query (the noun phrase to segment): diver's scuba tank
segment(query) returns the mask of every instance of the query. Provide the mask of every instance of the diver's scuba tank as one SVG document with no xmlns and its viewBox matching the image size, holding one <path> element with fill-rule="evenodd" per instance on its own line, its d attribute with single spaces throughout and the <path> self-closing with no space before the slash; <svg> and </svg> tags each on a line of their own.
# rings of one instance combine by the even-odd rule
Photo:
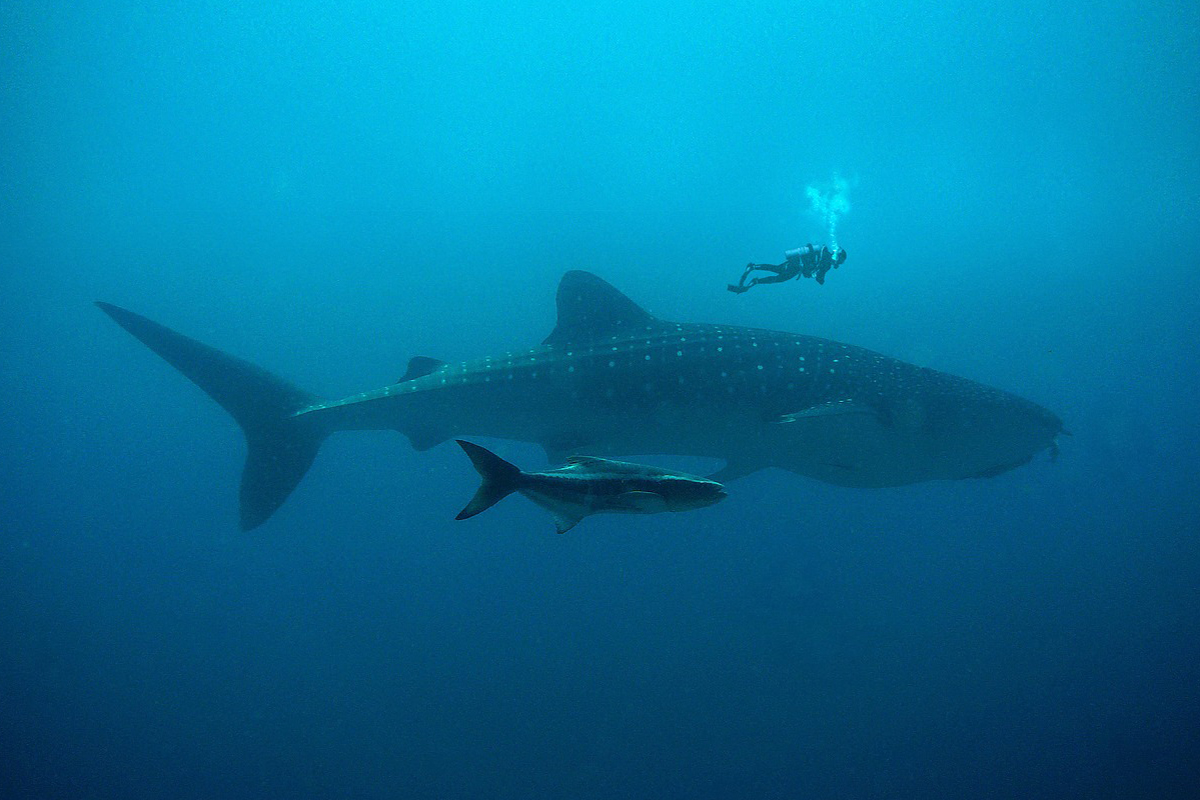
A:
<svg viewBox="0 0 1200 800">
<path fill-rule="evenodd" d="M 785 251 L 785 256 L 788 264 L 806 278 L 811 278 L 816 267 L 815 247 L 810 243 L 800 247 Z"/>
</svg>

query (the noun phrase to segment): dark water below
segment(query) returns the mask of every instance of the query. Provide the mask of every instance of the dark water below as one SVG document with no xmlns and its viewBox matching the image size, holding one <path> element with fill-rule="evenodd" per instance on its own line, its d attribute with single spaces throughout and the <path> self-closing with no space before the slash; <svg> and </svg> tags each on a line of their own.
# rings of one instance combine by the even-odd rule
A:
<svg viewBox="0 0 1200 800">
<path fill-rule="evenodd" d="M 466 797 L 1188 797 L 1200 780 L 1200 516 L 1197 512 L 1197 303 L 1200 266 L 1200 15 L 1188 3 L 922 4 L 769 3 L 632 5 L 262 4 L 20 3 L 0 9 L 0 323 L 0 781 L 6 796 L 39 798 Z M 94 298 L 119 303 L 334 397 L 394 382 L 414 353 L 455 360 L 539 342 L 552 327 L 555 283 L 570 268 L 592 269 L 665 318 L 778 328 L 845 341 L 1010 390 L 1056 411 L 1072 431 L 1056 464 L 1044 458 L 993 479 L 867 491 L 842 489 L 771 471 L 737 482 L 721 505 L 684 515 L 594 517 L 560 538 L 541 509 L 515 498 L 466 523 L 452 521 L 477 479 L 453 444 L 416 454 L 398 434 L 338 434 L 294 495 L 262 529 L 236 530 L 241 435 L 222 410 L 89 305 Z M 726 294 L 746 261 L 781 260 L 784 249 L 830 237 L 804 190 L 833 187 L 837 175 L 849 200 L 835 231 L 850 259 L 821 287 L 810 281 Z M 545 464 L 534 446 L 490 441 L 505 457 L 530 468 Z"/>
</svg>

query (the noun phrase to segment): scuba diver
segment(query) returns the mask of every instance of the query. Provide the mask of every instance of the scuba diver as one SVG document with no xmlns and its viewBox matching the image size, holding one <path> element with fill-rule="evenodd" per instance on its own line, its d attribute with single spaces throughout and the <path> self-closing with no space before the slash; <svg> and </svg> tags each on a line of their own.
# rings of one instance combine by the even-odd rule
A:
<svg viewBox="0 0 1200 800">
<path fill-rule="evenodd" d="M 785 251 L 785 262 L 781 264 L 748 264 L 738 284 L 726 286 L 729 291 L 740 294 L 759 284 L 781 283 L 798 277 L 815 278 L 819 284 L 823 284 L 830 269 L 835 269 L 846 261 L 846 251 L 840 248 L 835 253 L 826 246 L 817 248 L 810 243 L 802 247 Z M 772 272 L 776 274 L 752 278 L 746 283 L 752 272 L 757 270 Z"/>
</svg>

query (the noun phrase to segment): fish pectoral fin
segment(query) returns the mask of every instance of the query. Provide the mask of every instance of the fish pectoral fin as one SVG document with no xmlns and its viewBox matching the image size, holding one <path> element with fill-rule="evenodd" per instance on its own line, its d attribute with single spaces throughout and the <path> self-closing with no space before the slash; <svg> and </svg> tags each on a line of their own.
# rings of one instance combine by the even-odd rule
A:
<svg viewBox="0 0 1200 800">
<path fill-rule="evenodd" d="M 656 513 L 668 510 L 667 503 L 663 496 L 653 492 L 635 491 L 629 491 L 621 494 L 614 498 L 613 503 L 614 508 L 626 509 L 640 513 Z"/>
<path fill-rule="evenodd" d="M 843 399 L 820 404 L 789 413 L 783 414 L 768 421 L 774 424 L 788 424 L 813 419 L 817 419 L 850 415 L 863 415 L 878 416 L 877 410 L 864 403 L 850 399 Z"/>
</svg>

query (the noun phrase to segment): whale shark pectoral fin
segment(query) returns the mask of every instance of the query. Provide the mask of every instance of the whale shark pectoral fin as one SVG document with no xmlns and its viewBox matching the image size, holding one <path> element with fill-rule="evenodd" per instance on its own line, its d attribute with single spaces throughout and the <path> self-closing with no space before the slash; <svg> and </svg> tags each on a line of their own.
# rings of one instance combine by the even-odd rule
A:
<svg viewBox="0 0 1200 800">
<path fill-rule="evenodd" d="M 565 463 L 569 457 L 567 456 L 566 451 L 549 444 L 543 444 L 542 446 L 545 452 L 546 459 L 549 464 L 554 465 Z"/>
<path fill-rule="evenodd" d="M 808 420 L 818 420 L 823 418 L 838 417 L 850 415 L 869 415 L 878 418 L 877 410 L 866 404 L 850 399 L 844 399 L 824 403 L 809 407 L 793 412 L 780 415 L 769 420 L 773 424 L 788 424 Z"/>
<path fill-rule="evenodd" d="M 424 452 L 450 439 L 450 435 L 438 430 L 433 429 L 413 427 L 414 428 L 396 428 L 408 438 L 412 447 L 419 452 Z"/>
<path fill-rule="evenodd" d="M 668 510 L 665 498 L 657 493 L 640 491 L 630 491 L 618 495 L 613 501 L 614 508 L 641 513 L 658 513 Z"/>
<path fill-rule="evenodd" d="M 1015 469 L 1028 463 L 1032 460 L 1032 456 L 1030 456 L 1013 461 L 992 466 L 965 477 L 970 478 L 992 478 L 1009 471 Z"/>
<path fill-rule="evenodd" d="M 570 463 L 572 456 L 568 455 L 577 449 L 587 446 L 588 442 L 584 436 L 569 432 L 548 436 L 540 442 L 545 452 L 549 463 L 556 464 Z"/>
<path fill-rule="evenodd" d="M 709 480 L 724 483 L 746 476 L 763 469 L 768 465 L 751 461 L 746 459 L 729 458 L 724 466 L 706 477 Z"/>
</svg>

